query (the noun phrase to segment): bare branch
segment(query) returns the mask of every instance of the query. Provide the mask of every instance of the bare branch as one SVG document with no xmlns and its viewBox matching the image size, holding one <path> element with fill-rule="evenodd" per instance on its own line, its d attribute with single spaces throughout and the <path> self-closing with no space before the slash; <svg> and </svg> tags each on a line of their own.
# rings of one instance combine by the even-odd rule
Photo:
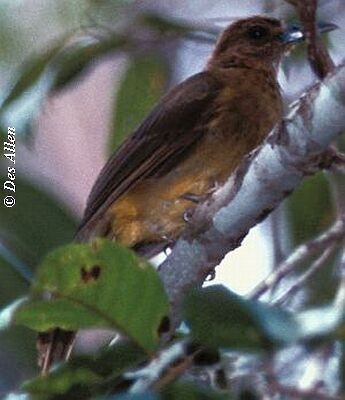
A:
<svg viewBox="0 0 345 400">
<path fill-rule="evenodd" d="M 345 215 L 338 220 L 326 231 L 316 238 L 305 243 L 296 248 L 294 252 L 285 260 L 262 282 L 250 293 L 249 297 L 255 299 L 259 298 L 270 289 L 274 287 L 285 277 L 297 267 L 314 255 L 323 251 L 333 244 L 343 239 L 345 235 Z"/>
<path fill-rule="evenodd" d="M 307 281 L 318 271 L 324 266 L 326 262 L 333 253 L 335 249 L 335 245 L 333 244 L 328 247 L 325 250 L 320 256 L 320 257 L 316 259 L 306 271 L 306 272 L 297 279 L 294 282 L 283 294 L 273 301 L 273 304 L 281 305 L 288 300 L 291 296 L 293 294 L 304 286 Z"/>
<path fill-rule="evenodd" d="M 197 208 L 185 233 L 177 242 L 171 254 L 160 267 L 160 274 L 171 301 L 172 309 L 171 319 L 172 330 L 180 320 L 179 310 L 184 296 L 193 286 L 201 285 L 206 277 L 228 252 L 239 246 L 249 230 L 271 212 L 287 196 L 296 188 L 305 175 L 313 173 L 320 169 L 323 153 L 328 147 L 345 129 L 345 64 L 339 67 L 321 83 L 314 86 L 295 106 L 282 125 L 274 130 L 263 145 L 244 160 L 235 174 L 229 179 L 225 185 L 217 190 L 211 199 Z"/>
<path fill-rule="evenodd" d="M 301 390 L 297 388 L 285 386 L 278 383 L 277 383 L 273 385 L 272 386 L 274 390 L 282 395 L 287 396 L 294 399 L 303 399 L 308 400 L 306 399 L 315 400 L 341 400 L 342 398 L 343 397 L 329 395 L 316 390 Z"/>
<path fill-rule="evenodd" d="M 162 351 L 159 356 L 154 359 L 145 367 L 138 370 L 138 371 L 126 373 L 125 377 L 129 379 L 137 379 L 137 380 L 132 387 L 129 392 L 132 393 L 138 393 L 143 392 L 147 390 L 158 380 L 165 369 L 169 367 L 169 365 L 185 354 L 185 342 L 179 342 L 174 344 L 169 348 Z"/>
<path fill-rule="evenodd" d="M 157 389 L 161 388 L 175 379 L 184 372 L 192 365 L 195 355 L 199 353 L 201 349 L 196 349 L 192 354 L 188 354 L 188 346 L 186 340 L 172 344 L 170 347 L 163 350 L 146 366 L 134 372 L 126 373 L 125 377 L 129 379 L 137 379 L 129 391 L 129 393 L 141 393 L 153 387 Z"/>
<path fill-rule="evenodd" d="M 334 301 L 335 305 L 343 307 L 345 306 L 345 247 L 344 249 L 341 256 L 339 268 L 340 274 L 340 283 Z"/>
<path fill-rule="evenodd" d="M 299 390 L 306 390 L 313 391 L 317 392 L 322 387 L 324 392 L 327 386 L 327 368 L 329 368 L 329 365 L 334 357 L 334 344 L 326 343 L 317 348 L 312 354 L 308 356 L 308 362 L 304 370 L 304 372 L 299 382 Z M 332 387 L 328 387 L 328 395 L 335 395 L 337 390 L 337 385 L 333 383 Z"/>
</svg>

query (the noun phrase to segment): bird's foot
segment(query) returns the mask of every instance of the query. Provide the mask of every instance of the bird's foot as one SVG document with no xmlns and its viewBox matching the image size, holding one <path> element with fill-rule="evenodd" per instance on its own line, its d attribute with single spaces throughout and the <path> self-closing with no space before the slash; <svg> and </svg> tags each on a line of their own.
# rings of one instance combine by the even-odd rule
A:
<svg viewBox="0 0 345 400">
<path fill-rule="evenodd" d="M 213 184 L 208 190 L 206 196 L 208 197 L 218 190 L 221 186 L 218 181 L 215 180 L 213 183 Z"/>
<path fill-rule="evenodd" d="M 192 218 L 194 211 L 194 209 L 193 208 L 189 208 L 185 210 L 183 214 L 183 219 L 186 223 L 190 222 L 190 221 Z"/>
<path fill-rule="evenodd" d="M 170 238 L 166 235 L 163 235 L 162 238 L 165 242 L 165 247 L 164 245 L 163 251 L 166 257 L 167 257 L 171 254 L 172 248 L 176 241 Z"/>
</svg>

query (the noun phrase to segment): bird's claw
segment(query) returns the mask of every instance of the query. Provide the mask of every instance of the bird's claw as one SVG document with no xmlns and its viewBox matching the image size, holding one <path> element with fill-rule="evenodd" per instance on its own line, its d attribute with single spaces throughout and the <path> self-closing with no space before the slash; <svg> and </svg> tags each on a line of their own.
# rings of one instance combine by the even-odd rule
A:
<svg viewBox="0 0 345 400">
<path fill-rule="evenodd" d="M 199 195 L 186 192 L 188 193 L 184 193 L 181 197 L 182 199 L 190 201 L 194 203 L 198 204 L 205 200 L 206 198 L 206 196 L 204 195 Z"/>
</svg>

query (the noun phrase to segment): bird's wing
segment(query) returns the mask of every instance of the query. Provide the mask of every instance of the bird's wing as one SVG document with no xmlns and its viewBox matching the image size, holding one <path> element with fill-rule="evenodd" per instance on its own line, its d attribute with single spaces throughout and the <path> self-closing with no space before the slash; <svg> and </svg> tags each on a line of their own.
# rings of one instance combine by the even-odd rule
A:
<svg viewBox="0 0 345 400">
<path fill-rule="evenodd" d="M 203 129 L 198 129 L 208 117 L 212 111 L 212 101 L 219 91 L 220 83 L 206 71 L 195 75 L 180 84 L 171 91 L 161 100 L 133 134 L 128 137 L 105 165 L 100 174 L 89 196 L 85 212 L 77 233 L 76 237 L 85 240 L 90 229 L 110 206 L 122 195 L 140 181 L 156 174 L 168 172 L 198 138 L 205 133 Z"/>
</svg>

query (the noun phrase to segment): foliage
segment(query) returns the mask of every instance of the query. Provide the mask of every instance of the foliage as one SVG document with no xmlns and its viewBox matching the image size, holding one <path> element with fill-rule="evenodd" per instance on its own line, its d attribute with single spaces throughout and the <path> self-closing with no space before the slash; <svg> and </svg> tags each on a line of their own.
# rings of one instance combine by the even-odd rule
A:
<svg viewBox="0 0 345 400">
<path fill-rule="evenodd" d="M 3 27 L 0 31 L 2 59 L 0 66 L 3 72 L 2 77 L 8 80 L 7 84 L 2 86 L 0 100 L 0 134 L 6 137 L 7 127 L 15 121 L 17 143 L 31 147 L 34 140 L 36 118 L 42 111 L 47 98 L 75 86 L 101 60 L 114 54 L 127 52 L 131 60 L 124 75 L 123 88 L 114 99 L 114 129 L 109 134 L 109 148 L 120 143 L 124 137 L 138 122 L 163 93 L 170 79 L 170 64 L 163 54 L 161 43 L 169 36 L 169 40 L 179 39 L 184 33 L 195 30 L 192 26 L 145 12 L 139 15 L 132 7 L 131 1 L 92 1 L 78 0 L 74 2 L 62 1 L 57 3 L 50 0 L 41 5 L 40 12 L 45 14 L 44 23 L 31 14 L 31 22 L 25 18 L 25 9 L 13 4 L 11 8 L 1 4 Z M 56 199 L 56 194 L 50 193 L 17 172 L 16 177 L 16 205 L 12 210 L 0 205 L 0 268 L 2 275 L 0 286 L 0 305 L 6 312 L 0 315 L 8 317 L 8 304 L 12 304 L 27 293 L 37 266 L 49 251 L 72 240 L 76 227 L 75 218 L 65 205 Z M 12 326 L 0 332 L 0 350 L 2 354 L 13 353 L 6 363 L 6 369 L 0 378 L 0 396 L 24 379 L 37 373 L 35 349 L 35 335 L 29 332 L 27 328 Z M 150 330 L 141 344 L 149 351 L 155 346 L 157 331 L 156 327 Z M 21 24 L 9 26 L 15 9 Z M 90 25 L 90 17 L 96 27 L 97 33 L 79 27 Z M 146 55 L 143 49 L 146 40 L 154 42 Z M 105 29 L 110 17 L 115 29 Z M 136 32 L 141 29 L 147 32 L 142 39 Z M 32 37 L 26 34 L 28 29 L 34 32 Z M 110 326 L 118 325 L 119 321 L 111 321 Z M 132 320 L 132 327 L 136 330 L 136 321 Z M 134 118 L 132 112 L 134 105 L 136 110 Z M 148 319 L 155 318 L 145 312 Z M 7 318 L 1 320 L 3 328 Z M 160 310 L 166 306 L 162 302 Z M 89 320 L 96 317 L 88 315 Z M 47 32 L 48 25 L 52 32 Z M 40 307 L 47 307 L 40 302 Z"/>
<path fill-rule="evenodd" d="M 99 240 L 90 244 L 68 245 L 50 253 L 41 264 L 29 299 L 25 299 L 0 314 L 1 322 L 10 316 L 10 324 L 25 325 L 37 331 L 47 330 L 56 327 L 75 330 L 87 327 L 113 327 L 128 340 L 123 340 L 93 356 L 77 356 L 70 362 L 55 369 L 46 377 L 39 377 L 25 383 L 22 390 L 29 393 L 31 399 L 86 399 L 92 396 L 103 395 L 109 392 L 119 393 L 131 384 L 131 377 L 125 372 L 138 368 L 142 362 L 151 358 L 157 350 L 158 329 L 163 316 L 167 313 L 167 300 L 156 272 L 149 266 L 128 250 L 105 240 Z M 195 290 L 188 297 L 185 304 L 185 318 L 189 330 L 185 337 L 191 343 L 198 343 L 197 347 L 217 349 L 225 353 L 233 351 L 257 353 L 261 358 L 272 354 L 288 344 L 326 342 L 336 338 L 343 338 L 345 330 L 344 310 L 331 305 L 327 307 L 293 314 L 281 309 L 256 301 L 244 299 L 221 286 L 212 286 L 207 288 Z M 179 389 L 172 387 L 163 391 L 157 398 L 179 398 L 178 393 L 186 392 L 186 398 L 222 398 L 220 394 L 197 394 L 203 389 L 179 385 Z M 47 300 L 46 290 L 53 297 Z"/>
<path fill-rule="evenodd" d="M 37 331 L 48 331 L 56 327 L 68 330 L 75 330 L 91 327 L 104 327 L 119 330 L 147 352 L 152 352 L 158 345 L 158 330 L 162 320 L 168 311 L 168 307 L 161 281 L 154 271 L 151 265 L 139 259 L 127 249 L 106 240 L 100 239 L 89 244 L 75 244 L 56 250 L 48 255 L 43 261 L 38 271 L 37 278 L 32 288 L 31 300 L 27 302 L 16 311 L 15 322 L 26 326 Z M 49 301 L 42 300 L 47 290 L 53 296 Z"/>
</svg>

